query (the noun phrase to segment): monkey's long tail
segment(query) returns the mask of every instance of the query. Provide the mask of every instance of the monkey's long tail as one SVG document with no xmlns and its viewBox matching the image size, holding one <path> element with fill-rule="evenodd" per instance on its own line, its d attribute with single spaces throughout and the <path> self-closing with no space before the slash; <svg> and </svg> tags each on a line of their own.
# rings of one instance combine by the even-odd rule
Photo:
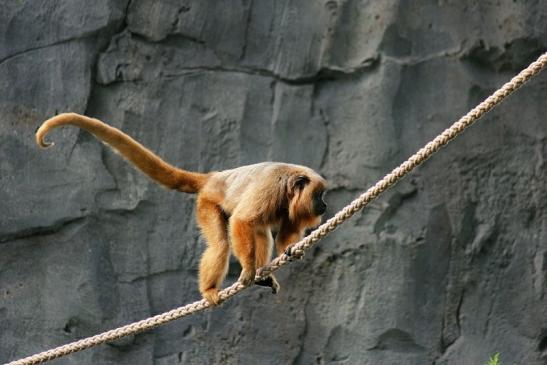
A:
<svg viewBox="0 0 547 365">
<path fill-rule="evenodd" d="M 145 147 L 126 134 L 119 130 L 106 124 L 99 120 L 74 113 L 65 113 L 56 116 L 44 122 L 36 132 L 36 141 L 38 145 L 45 148 L 54 144 L 46 142 L 44 138 L 50 130 L 63 125 L 72 125 L 77 126 L 87 131 L 116 150 L 125 158 L 133 164 L 144 173 L 157 182 L 169 188 L 174 189 L 188 193 L 196 193 L 203 187 L 208 179 L 209 175 L 200 173 L 191 172 L 177 168 L 167 163 Z"/>
</svg>

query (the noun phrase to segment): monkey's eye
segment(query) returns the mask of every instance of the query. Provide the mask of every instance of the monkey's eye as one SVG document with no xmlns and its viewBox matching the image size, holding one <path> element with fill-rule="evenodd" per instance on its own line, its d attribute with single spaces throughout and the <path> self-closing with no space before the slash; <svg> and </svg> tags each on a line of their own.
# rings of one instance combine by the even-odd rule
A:
<svg viewBox="0 0 547 365">
<path fill-rule="evenodd" d="M 295 187 L 301 189 L 303 189 L 308 182 L 309 182 L 309 178 L 306 176 L 298 176 L 295 181 Z"/>
</svg>

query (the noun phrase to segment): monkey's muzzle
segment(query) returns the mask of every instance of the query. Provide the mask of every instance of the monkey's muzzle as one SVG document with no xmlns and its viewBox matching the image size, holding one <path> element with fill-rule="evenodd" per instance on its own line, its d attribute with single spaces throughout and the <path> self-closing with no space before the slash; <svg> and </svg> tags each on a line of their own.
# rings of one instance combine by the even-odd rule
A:
<svg viewBox="0 0 547 365">
<path fill-rule="evenodd" d="M 327 206 L 323 199 L 323 192 L 318 192 L 314 197 L 313 201 L 313 205 L 314 213 L 317 215 L 321 215 L 325 213 Z"/>
</svg>

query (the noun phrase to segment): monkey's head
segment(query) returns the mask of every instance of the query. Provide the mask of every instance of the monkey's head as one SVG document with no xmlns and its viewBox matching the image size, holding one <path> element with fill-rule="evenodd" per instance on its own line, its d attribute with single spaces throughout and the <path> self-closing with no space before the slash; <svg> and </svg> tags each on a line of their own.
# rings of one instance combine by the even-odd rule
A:
<svg viewBox="0 0 547 365">
<path fill-rule="evenodd" d="M 288 205 L 289 219 L 293 222 L 301 224 L 307 227 L 312 227 L 318 225 L 321 220 L 321 216 L 325 213 L 327 206 L 323 199 L 327 181 L 314 171 L 308 168 L 302 167 L 291 173 L 288 179 L 288 188 L 287 188 L 289 203 Z"/>
</svg>

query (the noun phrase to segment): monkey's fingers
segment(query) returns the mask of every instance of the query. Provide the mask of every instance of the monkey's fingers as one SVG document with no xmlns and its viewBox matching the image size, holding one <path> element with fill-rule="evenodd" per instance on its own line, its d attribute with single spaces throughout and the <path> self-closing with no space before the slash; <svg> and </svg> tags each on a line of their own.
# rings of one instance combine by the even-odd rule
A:
<svg viewBox="0 0 547 365">
<path fill-rule="evenodd" d="M 277 294 L 278 293 L 280 289 L 280 285 L 272 274 L 264 279 L 255 282 L 255 284 L 260 286 L 267 287 L 271 288 L 273 294 Z"/>
<path fill-rule="evenodd" d="M 302 251 L 296 251 L 294 252 L 291 250 L 293 246 L 288 246 L 284 252 L 284 253 L 289 259 L 289 261 L 291 261 L 295 259 L 302 259 L 304 255 L 304 252 Z"/>
<path fill-rule="evenodd" d="M 272 294 L 276 294 L 279 293 L 280 289 L 280 285 L 279 284 L 273 275 L 271 275 L 272 282 L 271 289 L 272 290 Z"/>
</svg>

